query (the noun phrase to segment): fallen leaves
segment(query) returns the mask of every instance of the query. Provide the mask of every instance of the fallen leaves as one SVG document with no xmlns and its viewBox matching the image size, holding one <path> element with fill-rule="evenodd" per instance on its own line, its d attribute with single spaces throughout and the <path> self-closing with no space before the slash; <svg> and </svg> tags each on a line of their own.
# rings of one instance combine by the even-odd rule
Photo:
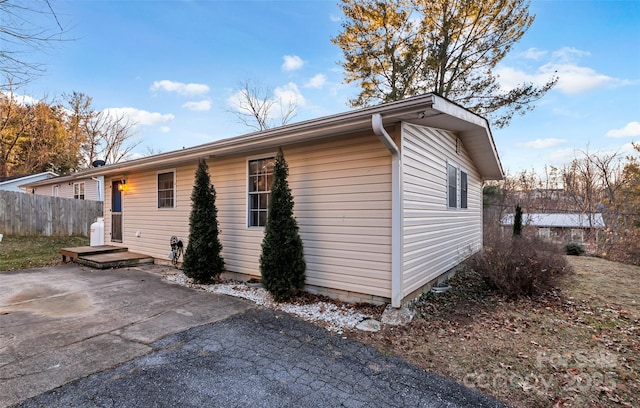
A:
<svg viewBox="0 0 640 408">
<path fill-rule="evenodd" d="M 415 306 L 420 317 L 408 326 L 391 331 L 388 327 L 371 336 L 350 331 L 349 335 L 401 356 L 419 366 L 477 388 L 517 407 L 615 407 L 640 406 L 640 303 L 626 293 L 638 287 L 623 279 L 616 286 L 617 264 L 608 263 L 605 271 L 593 271 L 587 258 L 579 269 L 580 277 L 560 291 L 555 291 L 542 298 L 511 301 L 478 288 L 474 277 L 470 277 L 461 288 L 454 285 L 447 295 L 423 297 Z M 604 278 L 611 284 L 611 292 L 601 291 L 595 296 L 592 288 L 600 288 Z M 637 271 L 635 282 L 640 278 L 640 267 Z"/>
</svg>

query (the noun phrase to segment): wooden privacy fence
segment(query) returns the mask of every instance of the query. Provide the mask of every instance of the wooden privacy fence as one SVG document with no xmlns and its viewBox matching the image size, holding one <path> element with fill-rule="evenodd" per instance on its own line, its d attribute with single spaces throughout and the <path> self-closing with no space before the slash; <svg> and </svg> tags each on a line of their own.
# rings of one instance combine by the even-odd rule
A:
<svg viewBox="0 0 640 408">
<path fill-rule="evenodd" d="M 103 202 L 36 195 L 9 191 L 0 191 L 0 233 L 8 235 L 28 236 L 32 235 L 47 236 L 68 236 L 72 235 L 89 236 L 90 232 L 90 225 L 103 215 Z"/>
</svg>

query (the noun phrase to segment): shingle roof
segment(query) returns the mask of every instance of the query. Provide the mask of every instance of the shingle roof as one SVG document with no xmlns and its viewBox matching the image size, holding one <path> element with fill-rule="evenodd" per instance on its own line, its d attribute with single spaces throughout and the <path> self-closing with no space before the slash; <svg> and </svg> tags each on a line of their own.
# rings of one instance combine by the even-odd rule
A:
<svg viewBox="0 0 640 408">
<path fill-rule="evenodd" d="M 588 214 L 576 213 L 533 213 L 531 214 L 522 214 L 522 225 L 530 225 L 538 227 L 554 227 L 577 228 L 604 228 L 605 224 L 601 213 Z M 499 221 L 503 225 L 513 225 L 514 221 L 514 214 L 508 214 Z"/>
</svg>

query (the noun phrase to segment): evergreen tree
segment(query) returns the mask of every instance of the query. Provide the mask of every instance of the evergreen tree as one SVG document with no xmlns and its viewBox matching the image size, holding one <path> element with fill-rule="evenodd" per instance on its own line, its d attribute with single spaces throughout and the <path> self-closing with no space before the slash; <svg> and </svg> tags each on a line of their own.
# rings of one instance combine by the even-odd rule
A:
<svg viewBox="0 0 640 408">
<path fill-rule="evenodd" d="M 201 159 L 195 177 L 195 181 L 191 197 L 192 207 L 189 223 L 190 228 L 189 239 L 182 267 L 185 274 L 196 281 L 201 282 L 208 282 L 219 276 L 224 270 L 224 261 L 221 255 L 222 246 L 218 237 L 219 231 L 215 201 L 216 195 L 214 186 L 210 182 L 207 163 Z"/>
<path fill-rule="evenodd" d="M 513 235 L 517 237 L 521 235 L 522 229 L 522 211 L 520 205 L 518 205 L 520 204 L 516 205 L 514 218 Z"/>
<path fill-rule="evenodd" d="M 506 126 L 515 114 L 524 114 L 557 83 L 557 78 L 551 75 L 546 83 L 538 86 L 526 81 L 511 89 L 502 89 L 496 68 L 532 25 L 535 16 L 529 13 L 529 0 L 340 0 L 339 5 L 344 14 L 343 31 L 331 41 L 342 49 L 344 56 L 342 64 L 346 83 L 358 83 L 360 92 L 356 98 L 350 101 L 353 107 L 369 106 L 381 102 L 390 102 L 429 92 L 434 92 L 490 119 L 493 125 L 500 127 Z"/>
<path fill-rule="evenodd" d="M 299 235 L 297 222 L 293 215 L 294 201 L 287 181 L 288 167 L 281 148 L 276 156 L 268 210 L 268 217 L 262 247 L 262 254 L 260 260 L 260 265 L 263 285 L 272 295 L 276 301 L 283 301 L 289 299 L 304 287 L 306 264 L 304 259 L 303 244 Z"/>
</svg>

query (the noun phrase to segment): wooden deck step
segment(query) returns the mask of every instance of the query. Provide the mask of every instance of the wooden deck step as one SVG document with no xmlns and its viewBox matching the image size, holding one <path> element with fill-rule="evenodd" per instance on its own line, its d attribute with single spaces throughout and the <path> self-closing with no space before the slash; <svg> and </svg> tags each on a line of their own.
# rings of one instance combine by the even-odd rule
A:
<svg viewBox="0 0 640 408">
<path fill-rule="evenodd" d="M 86 246 L 66 248 L 61 249 L 60 252 L 61 253 L 63 262 L 73 261 L 79 257 L 92 255 L 99 254 L 112 253 L 125 252 L 129 251 L 127 247 L 120 247 L 108 245 L 102 245 L 100 246 Z"/>
<path fill-rule="evenodd" d="M 97 269 L 106 269 L 132 266 L 154 262 L 153 258 L 147 255 L 130 252 L 121 252 L 111 252 L 81 256 L 74 260 L 76 262 Z"/>
</svg>

